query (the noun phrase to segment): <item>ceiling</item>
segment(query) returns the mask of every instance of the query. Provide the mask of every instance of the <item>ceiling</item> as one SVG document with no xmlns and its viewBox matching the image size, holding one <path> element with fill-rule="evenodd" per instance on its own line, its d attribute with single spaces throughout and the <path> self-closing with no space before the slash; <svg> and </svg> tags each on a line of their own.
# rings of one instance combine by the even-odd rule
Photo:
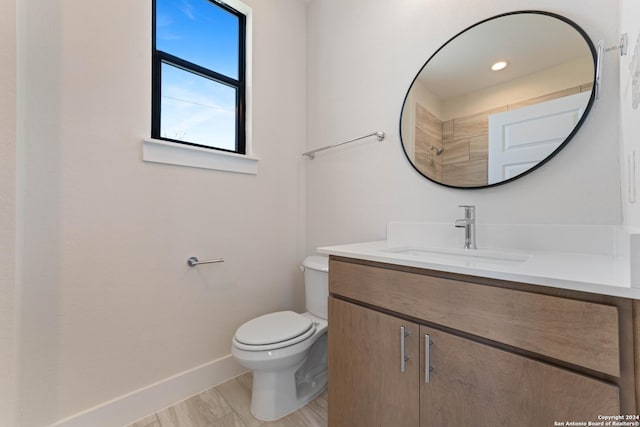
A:
<svg viewBox="0 0 640 427">
<path fill-rule="evenodd" d="M 423 84 L 442 101 L 514 79 L 565 63 L 591 54 L 584 39 L 572 26 L 554 17 L 538 14 L 514 14 L 491 20 L 470 29 L 445 45 L 426 65 L 419 77 Z M 509 66 L 500 72 L 490 71 L 491 65 L 500 60 L 508 61 Z"/>
</svg>

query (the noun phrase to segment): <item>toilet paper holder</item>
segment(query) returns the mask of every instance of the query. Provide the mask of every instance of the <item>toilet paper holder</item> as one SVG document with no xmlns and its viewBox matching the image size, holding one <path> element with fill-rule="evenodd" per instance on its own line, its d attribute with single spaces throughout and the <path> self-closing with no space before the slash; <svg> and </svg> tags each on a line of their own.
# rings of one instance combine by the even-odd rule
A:
<svg viewBox="0 0 640 427">
<path fill-rule="evenodd" d="M 192 257 L 188 258 L 187 263 L 190 267 L 193 267 L 202 264 L 218 263 L 225 262 L 223 258 L 212 259 L 212 260 L 201 261 L 196 257 Z"/>
</svg>

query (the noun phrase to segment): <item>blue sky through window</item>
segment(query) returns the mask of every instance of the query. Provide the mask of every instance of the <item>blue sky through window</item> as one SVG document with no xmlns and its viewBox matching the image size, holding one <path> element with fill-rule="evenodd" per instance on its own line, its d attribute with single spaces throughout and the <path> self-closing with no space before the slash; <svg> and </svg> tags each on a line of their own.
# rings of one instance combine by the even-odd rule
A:
<svg viewBox="0 0 640 427">
<path fill-rule="evenodd" d="M 190 142 L 201 145 L 236 151 L 236 113 L 237 89 L 166 63 L 162 63 L 160 137 Z M 239 69 L 238 47 L 239 43 L 239 18 L 208 0 L 156 0 L 156 49 L 162 51 L 234 79 L 238 79 Z"/>
<path fill-rule="evenodd" d="M 236 103 L 236 89 L 167 64 L 162 64 L 161 137 L 184 141 L 212 147 L 234 150 L 236 141 L 235 133 L 236 117 L 235 113 Z"/>
<path fill-rule="evenodd" d="M 238 38 L 239 24 L 237 17 L 208 0 L 156 0 L 156 48 L 168 53 L 232 78 L 238 79 L 238 50 L 239 42 Z"/>
</svg>

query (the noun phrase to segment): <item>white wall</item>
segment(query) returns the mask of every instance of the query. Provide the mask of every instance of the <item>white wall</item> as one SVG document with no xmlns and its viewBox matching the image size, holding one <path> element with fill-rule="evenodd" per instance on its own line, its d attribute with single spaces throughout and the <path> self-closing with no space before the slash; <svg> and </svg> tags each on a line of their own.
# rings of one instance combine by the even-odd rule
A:
<svg viewBox="0 0 640 427">
<path fill-rule="evenodd" d="M 17 207 L 16 194 L 16 164 L 17 148 L 16 144 L 17 114 L 16 93 L 17 77 L 16 0 L 0 2 L 0 65 L 0 115 L 0 128 L 3 134 L 0 144 L 0 426 L 14 426 L 17 406 L 16 395 L 17 326 L 16 317 L 17 310 L 16 301 L 17 296 L 16 281 L 16 211 Z"/>
<path fill-rule="evenodd" d="M 632 108 L 632 64 L 640 70 L 640 55 L 640 25 L 638 21 L 640 14 L 640 3 L 636 0 L 621 0 L 620 19 L 620 33 L 628 33 L 628 52 L 626 56 L 620 57 L 614 52 L 607 54 L 620 58 L 620 102 L 622 143 L 621 162 L 623 166 L 622 181 L 622 193 L 624 224 L 636 228 L 640 227 L 640 107 Z M 635 150 L 635 180 L 632 173 L 630 176 L 629 160 Z M 632 180 L 635 181 L 635 203 L 629 194 Z M 608 44 L 615 44 L 618 39 L 617 35 Z"/>
<path fill-rule="evenodd" d="M 147 163 L 141 161 L 141 142 L 150 132 L 151 1 L 120 0 L 96 2 L 24 0 L 24 18 L 18 23 L 25 47 L 19 53 L 25 87 L 19 97 L 24 110 L 21 142 L 24 146 L 24 214 L 22 298 L 21 419 L 23 427 L 44 425 L 230 353 L 231 337 L 241 323 L 257 315 L 279 309 L 303 309 L 302 275 L 297 267 L 304 256 L 304 177 L 300 155 L 305 146 L 306 5 L 296 0 L 248 1 L 254 12 L 253 133 L 255 152 L 261 159 L 257 176 Z M 226 263 L 188 268 L 187 257 L 224 257 Z"/>
<path fill-rule="evenodd" d="M 590 116 L 576 137 L 550 162 L 522 179 L 506 185 L 484 190 L 459 190 L 442 187 L 424 179 L 414 171 L 403 154 L 399 138 L 398 124 L 403 98 L 414 76 L 430 55 L 453 35 L 477 21 L 508 11 L 535 8 L 562 14 L 580 24 L 593 39 L 616 39 L 618 16 L 617 4 L 602 1 L 548 0 L 457 0 L 442 2 L 410 0 L 387 1 L 383 0 L 321 0 L 310 2 L 308 16 L 308 85 L 307 134 L 309 149 L 379 130 L 387 131 L 388 137 L 382 144 L 373 140 L 331 151 L 308 163 L 307 187 L 308 251 L 322 245 L 384 239 L 386 222 L 393 220 L 406 220 L 451 222 L 462 214 L 458 204 L 475 204 L 478 208 L 478 221 L 488 223 L 546 223 L 621 224 L 621 212 L 619 174 L 619 120 L 617 63 L 615 58 L 607 58 L 605 66 L 608 70 L 601 98 L 594 106 Z"/>
<path fill-rule="evenodd" d="M 443 121 L 487 111 L 494 108 L 503 107 L 509 104 L 513 104 L 567 89 L 578 87 L 584 84 L 593 82 L 594 65 L 592 57 L 589 55 L 534 73 L 451 99 L 444 101 L 442 119 Z"/>
</svg>

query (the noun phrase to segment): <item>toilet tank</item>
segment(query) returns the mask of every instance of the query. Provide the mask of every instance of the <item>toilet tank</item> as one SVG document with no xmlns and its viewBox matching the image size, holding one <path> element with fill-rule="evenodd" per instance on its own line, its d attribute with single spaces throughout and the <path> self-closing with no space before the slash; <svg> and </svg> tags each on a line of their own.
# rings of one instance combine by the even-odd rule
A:
<svg viewBox="0 0 640 427">
<path fill-rule="evenodd" d="M 328 257 L 320 256 L 309 256 L 304 259 L 303 264 L 305 287 L 306 310 L 310 313 L 322 319 L 328 319 Z"/>
</svg>

